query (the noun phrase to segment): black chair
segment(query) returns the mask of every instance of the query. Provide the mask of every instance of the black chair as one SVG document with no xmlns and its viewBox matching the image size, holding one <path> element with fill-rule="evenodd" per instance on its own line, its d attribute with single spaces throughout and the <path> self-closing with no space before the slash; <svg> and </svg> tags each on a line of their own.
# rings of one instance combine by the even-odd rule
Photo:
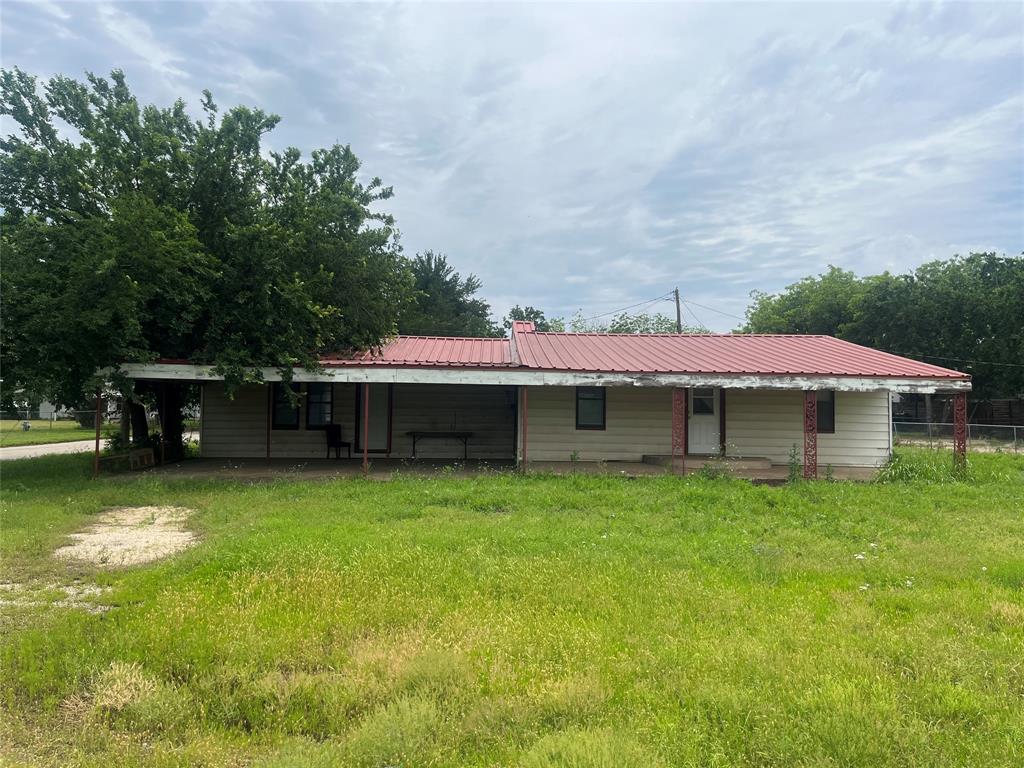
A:
<svg viewBox="0 0 1024 768">
<path fill-rule="evenodd" d="M 340 459 L 340 447 L 346 447 L 348 454 L 348 458 L 351 459 L 351 443 L 347 441 L 342 440 L 342 429 L 340 425 L 334 424 L 327 424 L 326 429 L 327 452 L 326 457 L 330 459 L 330 452 L 333 447 L 336 459 Z"/>
</svg>

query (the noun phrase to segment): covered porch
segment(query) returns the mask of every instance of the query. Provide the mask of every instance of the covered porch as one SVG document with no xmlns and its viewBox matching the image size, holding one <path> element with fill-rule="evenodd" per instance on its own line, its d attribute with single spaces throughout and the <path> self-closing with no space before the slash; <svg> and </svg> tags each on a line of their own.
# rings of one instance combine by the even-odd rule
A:
<svg viewBox="0 0 1024 768">
<path fill-rule="evenodd" d="M 869 382 L 822 381 L 816 389 L 787 386 L 788 382 L 777 382 L 775 387 L 698 386 L 694 387 L 609 386 L 601 387 L 524 387 L 520 394 L 519 462 L 531 467 L 568 460 L 582 464 L 597 462 L 637 462 L 662 466 L 679 475 L 708 466 L 742 475 L 770 478 L 789 477 L 794 464 L 802 476 L 811 479 L 826 471 L 832 477 L 867 477 L 884 465 L 892 455 L 891 402 L 890 389 L 872 388 Z M 957 444 L 957 462 L 965 460 L 966 439 Z M 964 408 L 959 411 L 965 427 Z M 964 403 L 963 392 L 955 397 Z"/>
<path fill-rule="evenodd" d="M 238 461 L 252 469 L 254 460 L 327 473 L 370 472 L 373 467 L 402 470 L 420 461 L 428 471 L 436 461 L 443 465 L 517 467 L 524 470 L 617 472 L 628 474 L 689 473 L 712 461 L 739 475 L 772 479 L 788 476 L 796 464 L 804 477 L 861 475 L 881 467 L 891 456 L 891 392 L 946 391 L 953 393 L 958 427 L 954 456 L 960 466 L 966 455 L 966 398 L 969 382 L 915 378 L 824 375 L 652 374 L 528 370 L 508 366 L 445 368 L 341 365 L 317 371 L 296 370 L 287 384 L 276 369 L 262 369 L 264 383 L 247 385 L 229 394 L 218 376 L 208 367 L 176 363 L 125 366 L 128 376 L 193 382 L 202 389 L 200 447 L 202 460 L 219 461 L 223 469 Z M 328 426 L 340 443 L 329 454 Z"/>
</svg>

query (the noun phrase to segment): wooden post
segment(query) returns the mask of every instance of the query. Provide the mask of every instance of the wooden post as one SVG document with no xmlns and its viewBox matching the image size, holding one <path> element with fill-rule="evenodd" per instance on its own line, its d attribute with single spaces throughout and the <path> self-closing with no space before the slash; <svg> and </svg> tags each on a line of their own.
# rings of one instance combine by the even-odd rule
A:
<svg viewBox="0 0 1024 768">
<path fill-rule="evenodd" d="M 953 397 L 954 437 L 953 451 L 954 469 L 957 473 L 962 473 L 966 470 L 967 462 L 967 444 L 968 438 L 966 392 L 957 392 Z"/>
<path fill-rule="evenodd" d="M 817 479 L 817 391 L 804 390 L 803 421 L 804 446 L 803 475 L 804 479 Z"/>
<path fill-rule="evenodd" d="M 101 391 L 97 389 L 95 395 L 95 413 L 94 418 L 95 436 L 93 474 L 94 479 L 98 477 L 99 473 L 100 453 L 101 414 Z"/>
<path fill-rule="evenodd" d="M 369 384 L 364 382 L 362 391 L 363 397 L 363 451 L 362 470 L 364 475 L 368 475 L 369 466 L 368 457 L 369 429 Z"/>
<path fill-rule="evenodd" d="M 524 473 L 527 469 L 528 457 L 528 444 L 527 440 L 528 424 L 528 386 L 521 386 L 521 425 L 522 443 L 521 468 Z"/>
<path fill-rule="evenodd" d="M 268 393 L 267 398 L 266 434 L 265 457 L 268 463 L 271 457 L 271 437 L 273 406 L 273 383 L 266 383 Z"/>
<path fill-rule="evenodd" d="M 672 406 L 671 411 L 672 421 L 671 464 L 672 472 L 676 474 L 685 475 L 685 461 L 688 439 L 688 390 L 683 388 L 674 388 L 672 392 Z"/>
</svg>

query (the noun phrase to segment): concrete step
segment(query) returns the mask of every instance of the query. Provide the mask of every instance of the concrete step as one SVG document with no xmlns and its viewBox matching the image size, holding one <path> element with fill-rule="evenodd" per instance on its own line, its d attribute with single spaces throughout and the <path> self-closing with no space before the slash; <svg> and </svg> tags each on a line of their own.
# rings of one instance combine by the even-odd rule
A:
<svg viewBox="0 0 1024 768">
<path fill-rule="evenodd" d="M 771 469 L 772 463 L 768 458 L 760 457 L 731 457 L 725 458 L 691 455 L 687 455 L 685 461 L 687 469 L 696 469 L 707 463 L 716 464 L 721 464 L 731 469 L 739 471 L 750 471 Z M 672 459 L 672 455 L 644 455 L 641 462 L 660 466 L 670 466 Z"/>
</svg>

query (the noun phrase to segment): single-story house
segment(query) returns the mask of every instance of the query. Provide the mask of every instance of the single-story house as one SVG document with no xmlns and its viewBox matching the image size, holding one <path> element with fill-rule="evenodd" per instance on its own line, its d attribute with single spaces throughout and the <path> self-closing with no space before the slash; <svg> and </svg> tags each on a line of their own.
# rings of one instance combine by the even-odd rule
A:
<svg viewBox="0 0 1024 768">
<path fill-rule="evenodd" d="M 715 456 L 760 459 L 779 466 L 791 462 L 794 449 L 808 476 L 816 476 L 818 466 L 879 467 L 891 457 L 891 393 L 954 393 L 958 423 L 965 426 L 965 400 L 971 376 L 821 335 L 659 334 L 539 333 L 531 322 L 515 322 L 508 339 L 397 336 L 372 352 L 324 356 L 321 370 L 296 370 L 289 386 L 273 367 L 261 371 L 265 384 L 244 386 L 230 398 L 210 367 L 174 361 L 123 365 L 123 372 L 137 379 L 170 379 L 200 383 L 202 392 L 200 446 L 202 457 L 311 459 L 325 457 L 327 425 L 338 425 L 358 457 L 513 460 L 518 463 L 566 461 L 599 462 L 660 460 L 682 469 L 689 458 Z M 966 448 L 966 426 L 957 436 L 956 455 L 961 458 Z M 292 386 L 300 395 L 297 407 L 283 387 Z"/>
</svg>

